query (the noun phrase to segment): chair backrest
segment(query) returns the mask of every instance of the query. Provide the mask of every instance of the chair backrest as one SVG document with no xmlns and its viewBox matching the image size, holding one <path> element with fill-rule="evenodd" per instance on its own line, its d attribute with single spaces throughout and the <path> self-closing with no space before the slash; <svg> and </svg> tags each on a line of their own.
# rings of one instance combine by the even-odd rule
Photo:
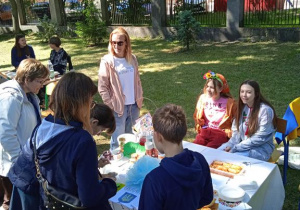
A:
<svg viewBox="0 0 300 210">
<path fill-rule="evenodd" d="M 286 130 L 287 121 L 281 118 L 277 118 L 276 120 L 277 128 L 276 127 L 277 132 L 282 133 L 280 134 L 285 134 Z"/>
</svg>

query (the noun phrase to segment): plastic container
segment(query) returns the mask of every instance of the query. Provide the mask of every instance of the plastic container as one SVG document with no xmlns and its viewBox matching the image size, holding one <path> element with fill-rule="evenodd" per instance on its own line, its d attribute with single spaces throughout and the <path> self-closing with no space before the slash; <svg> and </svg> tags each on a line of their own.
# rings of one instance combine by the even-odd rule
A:
<svg viewBox="0 0 300 210">
<path fill-rule="evenodd" d="M 144 146 L 146 141 L 146 135 L 145 137 L 144 135 L 140 137 L 140 141 L 139 142 L 141 146 Z"/>
<path fill-rule="evenodd" d="M 150 156 L 151 158 L 152 156 L 152 155 L 154 147 L 152 142 L 145 142 L 146 155 Z"/>
<path fill-rule="evenodd" d="M 48 61 L 48 68 L 50 72 L 50 79 L 54 79 L 55 77 L 55 75 L 53 65 L 51 61 L 49 59 Z"/>
</svg>

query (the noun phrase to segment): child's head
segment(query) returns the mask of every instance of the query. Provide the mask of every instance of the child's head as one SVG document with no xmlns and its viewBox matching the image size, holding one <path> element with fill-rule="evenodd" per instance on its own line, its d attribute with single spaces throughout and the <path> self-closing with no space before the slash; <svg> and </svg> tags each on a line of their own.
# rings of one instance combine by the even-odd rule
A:
<svg viewBox="0 0 300 210">
<path fill-rule="evenodd" d="M 252 109 L 248 123 L 248 136 L 250 136 L 254 134 L 257 130 L 259 126 L 258 117 L 261 103 L 263 103 L 271 107 L 273 111 L 274 115 L 273 122 L 273 124 L 276 128 L 276 114 L 275 110 L 271 104 L 265 99 L 261 93 L 259 85 L 256 81 L 252 80 L 245 80 L 245 81 L 241 83 L 239 90 L 239 101 L 237 109 L 236 124 L 237 127 L 239 131 L 239 127 L 240 119 L 242 116 L 242 114 L 244 106 L 246 105 L 252 108 Z"/>
<path fill-rule="evenodd" d="M 61 43 L 61 41 L 59 37 L 55 36 L 54 36 L 50 38 L 49 43 L 50 48 L 53 49 L 55 46 L 56 48 L 60 47 Z"/>
<path fill-rule="evenodd" d="M 168 141 L 179 145 L 182 141 L 187 132 L 187 128 L 186 117 L 184 111 L 181 106 L 180 106 L 173 104 L 168 104 L 156 110 L 153 116 L 154 138 L 155 143 L 157 146 L 157 142 L 158 138 L 162 137 L 165 141 Z M 161 148 L 156 148 L 162 153 L 164 152 L 159 150 Z"/>
<path fill-rule="evenodd" d="M 75 121 L 83 123 L 83 127 L 91 133 L 90 118 L 90 107 L 92 103 L 92 98 L 97 92 L 97 87 L 89 77 L 81 73 L 75 72 L 68 72 L 61 78 L 55 87 L 52 93 L 50 98 L 50 102 L 49 106 L 54 113 L 54 117 L 63 120 L 67 125 L 71 121 Z"/>
<path fill-rule="evenodd" d="M 15 36 L 15 46 L 18 48 L 23 48 L 27 45 L 26 41 L 25 36 L 24 34 L 19 34 Z"/>
<path fill-rule="evenodd" d="M 109 134 L 112 134 L 114 131 L 116 127 L 115 119 L 113 113 L 113 112 L 110 107 L 104 104 L 97 104 L 94 102 L 92 103 L 94 103 L 91 109 L 90 118 L 90 122 L 92 129 L 92 135 L 97 135 L 101 133 L 102 131 L 107 130 L 105 131 Z"/>
<path fill-rule="evenodd" d="M 205 73 L 203 77 L 205 80 L 206 78 L 206 82 L 204 86 L 204 94 L 206 94 L 211 97 L 218 99 L 220 96 L 227 97 L 231 97 L 231 96 L 228 84 L 224 76 L 220 74 L 217 74 L 213 72 L 209 71 L 210 72 Z"/>
</svg>

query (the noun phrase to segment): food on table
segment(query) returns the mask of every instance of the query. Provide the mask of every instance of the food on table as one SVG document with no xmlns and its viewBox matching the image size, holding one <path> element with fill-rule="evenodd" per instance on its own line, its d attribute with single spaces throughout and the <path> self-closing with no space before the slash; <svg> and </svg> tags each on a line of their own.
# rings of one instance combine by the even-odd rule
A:
<svg viewBox="0 0 300 210">
<path fill-rule="evenodd" d="M 217 160 L 214 160 L 210 165 L 211 172 L 217 174 L 232 178 L 234 177 L 234 175 L 240 174 L 242 172 L 243 168 L 242 166 L 230 163 Z"/>
<path fill-rule="evenodd" d="M 130 157 L 130 162 L 133 163 L 134 163 L 144 155 L 137 153 L 132 153 Z"/>
<path fill-rule="evenodd" d="M 126 139 L 127 138 L 121 137 L 119 139 L 120 144 L 121 152 L 124 152 L 124 146 Z"/>
</svg>

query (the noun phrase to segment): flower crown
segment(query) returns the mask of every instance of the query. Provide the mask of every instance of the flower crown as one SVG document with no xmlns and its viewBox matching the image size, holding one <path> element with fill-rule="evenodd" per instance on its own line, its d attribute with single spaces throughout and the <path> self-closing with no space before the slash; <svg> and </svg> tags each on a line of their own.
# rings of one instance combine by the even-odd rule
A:
<svg viewBox="0 0 300 210">
<path fill-rule="evenodd" d="M 210 79 L 215 79 L 219 81 L 219 83 L 220 81 L 223 87 L 223 82 L 219 76 L 215 73 L 210 70 L 208 72 L 203 75 L 203 79 L 207 80 Z"/>
</svg>

